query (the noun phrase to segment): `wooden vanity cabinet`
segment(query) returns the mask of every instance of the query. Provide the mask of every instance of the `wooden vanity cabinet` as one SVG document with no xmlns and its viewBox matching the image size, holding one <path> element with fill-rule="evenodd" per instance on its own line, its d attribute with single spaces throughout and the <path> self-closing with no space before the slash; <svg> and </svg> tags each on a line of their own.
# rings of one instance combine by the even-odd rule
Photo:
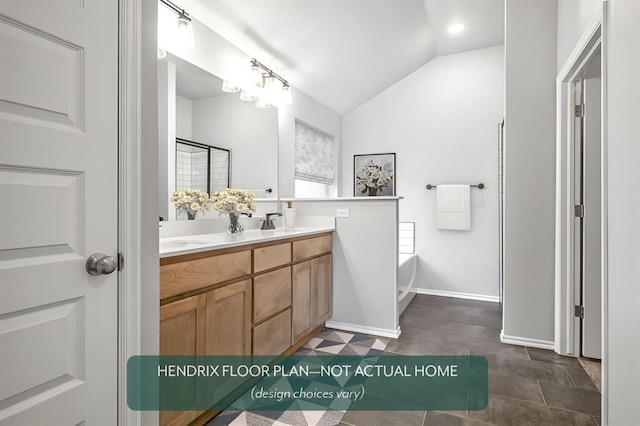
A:
<svg viewBox="0 0 640 426">
<path fill-rule="evenodd" d="M 205 351 L 206 296 L 201 294 L 167 304 L 160 307 L 160 355 L 204 355 Z M 163 425 L 176 424 L 186 424 L 198 417 L 203 411 L 159 411 L 159 423 Z"/>
<path fill-rule="evenodd" d="M 332 235 L 327 233 L 309 237 L 302 237 L 165 258 L 160 261 L 160 355 L 277 355 L 293 352 L 312 337 L 313 332 L 332 315 Z M 160 425 L 203 424 L 216 413 L 199 411 L 164 412 L 160 413 Z"/>
<path fill-rule="evenodd" d="M 252 303 L 251 280 L 247 279 L 215 289 L 206 293 L 206 346 L 205 355 L 246 355 L 251 353 L 251 309 Z"/>
<path fill-rule="evenodd" d="M 306 240 L 300 241 L 300 251 L 296 253 L 296 246 L 295 242 L 293 259 L 304 259 L 308 257 L 317 256 L 311 259 L 302 261 L 292 265 L 292 344 L 326 321 L 332 315 L 332 256 L 330 252 L 332 247 L 331 235 Z"/>
</svg>

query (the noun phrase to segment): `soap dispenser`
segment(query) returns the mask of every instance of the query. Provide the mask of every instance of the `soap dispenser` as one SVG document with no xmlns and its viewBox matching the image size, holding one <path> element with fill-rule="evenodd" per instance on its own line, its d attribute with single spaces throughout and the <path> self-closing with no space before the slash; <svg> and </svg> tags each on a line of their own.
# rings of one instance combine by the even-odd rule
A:
<svg viewBox="0 0 640 426">
<path fill-rule="evenodd" d="M 296 209 L 292 207 L 292 202 L 287 200 L 285 208 L 283 205 L 283 217 L 284 225 L 285 229 L 291 230 L 294 229 L 296 218 Z"/>
</svg>

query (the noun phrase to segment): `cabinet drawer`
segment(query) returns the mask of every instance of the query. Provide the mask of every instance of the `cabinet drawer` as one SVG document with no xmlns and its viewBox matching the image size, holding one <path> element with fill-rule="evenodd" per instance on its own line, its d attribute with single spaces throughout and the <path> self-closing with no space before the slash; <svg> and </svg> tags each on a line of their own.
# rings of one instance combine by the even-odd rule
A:
<svg viewBox="0 0 640 426">
<path fill-rule="evenodd" d="M 291 247 L 290 243 L 283 243 L 254 249 L 254 273 L 256 273 L 291 263 Z"/>
<path fill-rule="evenodd" d="M 332 235 L 323 235 L 323 236 L 306 239 L 293 242 L 293 261 L 295 262 L 318 255 L 331 252 L 332 250 Z"/>
<path fill-rule="evenodd" d="M 256 323 L 285 308 L 291 306 L 291 267 L 286 267 L 281 269 L 261 275 L 254 278 L 253 289 L 254 300 L 253 317 L 253 322 Z"/>
<path fill-rule="evenodd" d="M 251 250 L 235 252 L 164 265 L 160 266 L 160 299 L 162 299 L 202 288 L 211 285 L 241 277 L 251 274 Z"/>
<path fill-rule="evenodd" d="M 253 329 L 253 355 L 278 355 L 282 353 L 291 346 L 291 308 L 261 324 Z"/>
</svg>

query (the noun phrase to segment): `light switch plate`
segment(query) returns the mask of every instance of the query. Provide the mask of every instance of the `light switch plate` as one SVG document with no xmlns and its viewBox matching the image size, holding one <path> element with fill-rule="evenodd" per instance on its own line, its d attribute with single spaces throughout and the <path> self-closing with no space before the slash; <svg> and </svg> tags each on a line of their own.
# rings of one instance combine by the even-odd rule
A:
<svg viewBox="0 0 640 426">
<path fill-rule="evenodd" d="M 350 217 L 350 213 L 349 209 L 337 209 L 336 212 L 336 216 L 340 218 L 346 218 Z"/>
</svg>

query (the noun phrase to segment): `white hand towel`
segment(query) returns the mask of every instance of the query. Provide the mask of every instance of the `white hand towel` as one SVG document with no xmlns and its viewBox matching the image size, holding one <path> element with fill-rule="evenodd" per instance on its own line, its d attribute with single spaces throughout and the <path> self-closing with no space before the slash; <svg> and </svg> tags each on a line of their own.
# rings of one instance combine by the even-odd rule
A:
<svg viewBox="0 0 640 426">
<path fill-rule="evenodd" d="M 470 197 L 470 185 L 437 185 L 437 228 L 447 230 L 471 230 Z"/>
</svg>

